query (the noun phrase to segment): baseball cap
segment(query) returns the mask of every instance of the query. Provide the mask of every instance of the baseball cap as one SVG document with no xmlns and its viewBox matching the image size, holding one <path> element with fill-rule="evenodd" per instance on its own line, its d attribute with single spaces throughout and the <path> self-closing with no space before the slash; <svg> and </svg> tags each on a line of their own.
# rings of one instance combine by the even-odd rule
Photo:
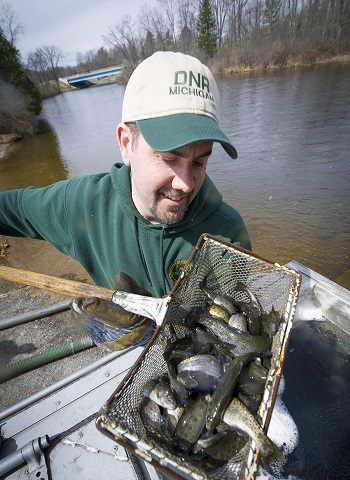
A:
<svg viewBox="0 0 350 480">
<path fill-rule="evenodd" d="M 200 62 L 197 58 L 177 52 L 159 51 L 146 59 L 135 69 L 130 78 L 126 88 L 123 102 L 122 117 L 123 123 L 136 122 L 141 133 L 146 141 L 154 150 L 162 152 L 171 151 L 186 145 L 200 141 L 208 141 L 219 142 L 231 158 L 237 158 L 237 153 L 229 138 L 224 134 L 219 125 L 219 92 L 214 78 L 209 68 Z"/>
</svg>

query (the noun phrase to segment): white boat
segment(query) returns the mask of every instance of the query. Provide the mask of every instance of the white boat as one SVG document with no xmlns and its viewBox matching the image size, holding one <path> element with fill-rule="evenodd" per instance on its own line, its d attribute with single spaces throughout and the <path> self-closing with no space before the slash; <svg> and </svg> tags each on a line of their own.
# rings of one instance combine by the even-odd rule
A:
<svg viewBox="0 0 350 480">
<path fill-rule="evenodd" d="M 279 393 L 285 410 L 274 409 L 268 434 L 278 443 L 284 443 L 288 449 L 284 475 L 302 479 L 349 478 L 350 464 L 350 454 L 339 443 L 350 439 L 350 426 L 348 412 L 336 411 L 331 401 L 350 400 L 350 354 L 343 351 L 340 344 L 350 343 L 350 292 L 295 261 L 291 261 L 287 266 L 301 273 L 302 280 L 283 377 Z M 123 379 L 127 371 L 137 360 L 143 349 L 139 347 L 122 352 L 115 352 L 102 358 L 80 371 L 4 410 L 0 414 L 1 425 L 0 478 L 17 479 L 47 479 L 58 480 L 83 478 L 90 479 L 157 479 L 163 477 L 153 466 L 127 451 L 112 439 L 98 431 L 95 424 L 96 414 Z M 303 391 L 309 380 L 303 376 L 305 372 L 293 370 L 293 363 L 296 356 L 303 357 L 305 353 L 302 344 L 298 352 L 290 351 L 301 343 L 293 344 L 293 332 L 310 322 L 325 326 L 335 334 L 330 337 L 333 350 L 324 354 L 331 356 L 332 371 L 320 371 L 320 378 L 327 377 L 326 388 L 338 390 L 334 396 L 332 392 L 325 396 L 324 410 L 332 410 L 332 422 L 338 423 L 331 433 L 337 438 L 327 438 L 327 424 L 321 429 L 315 427 L 323 419 L 313 418 L 314 398 L 305 397 Z M 309 453 L 305 451 L 305 444 L 302 431 L 307 431 L 310 452 L 315 451 L 315 461 L 324 458 L 327 442 L 338 442 L 339 449 L 339 457 L 334 459 L 334 466 L 330 468 L 331 459 L 327 456 L 327 461 L 314 478 Z M 318 352 L 318 329 L 313 327 L 312 334 L 308 333 L 306 348 Z M 281 393 L 288 391 L 289 383 L 294 386 L 293 394 L 286 397 Z M 295 418 L 294 412 L 304 412 L 302 425 L 299 418 Z M 301 441 L 304 453 L 295 454 Z M 323 332 L 323 347 L 327 346 L 327 335 Z M 324 359 L 315 357 L 314 361 L 321 366 Z M 261 478 L 273 478 L 260 471 Z M 316 389 L 315 395 L 325 395 L 322 391 Z M 318 437 L 321 430 L 325 438 Z"/>
</svg>

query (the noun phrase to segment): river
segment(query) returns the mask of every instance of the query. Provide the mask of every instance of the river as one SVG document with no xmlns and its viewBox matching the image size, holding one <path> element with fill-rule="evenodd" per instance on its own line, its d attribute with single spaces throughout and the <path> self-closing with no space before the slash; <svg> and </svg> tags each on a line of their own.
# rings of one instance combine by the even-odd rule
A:
<svg viewBox="0 0 350 480">
<path fill-rule="evenodd" d="M 216 146 L 207 171 L 228 203 L 236 207 L 243 216 L 251 236 L 254 251 L 261 256 L 282 264 L 294 259 L 343 286 L 350 289 L 350 163 L 349 159 L 350 145 L 350 64 L 334 63 L 325 65 L 284 70 L 216 76 L 221 98 L 222 127 L 231 138 L 238 151 L 238 159 L 233 161 L 224 152 L 221 147 Z M 124 86 L 110 84 L 67 93 L 44 101 L 41 133 L 11 146 L 6 155 L 0 162 L 0 190 L 35 185 L 42 186 L 64 178 L 109 170 L 112 164 L 121 160 L 115 135 L 115 129 L 120 118 Z"/>
</svg>

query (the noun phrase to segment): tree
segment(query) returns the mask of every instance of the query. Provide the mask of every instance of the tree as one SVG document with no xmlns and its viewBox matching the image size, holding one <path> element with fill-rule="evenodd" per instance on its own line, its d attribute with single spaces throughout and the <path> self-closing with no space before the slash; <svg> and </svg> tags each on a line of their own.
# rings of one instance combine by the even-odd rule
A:
<svg viewBox="0 0 350 480">
<path fill-rule="evenodd" d="M 264 17 L 263 22 L 267 29 L 268 35 L 269 36 L 270 36 L 273 28 L 277 23 L 279 19 L 280 12 L 281 6 L 281 0 L 265 0 L 265 6 L 264 13 L 263 11 Z"/>
<path fill-rule="evenodd" d="M 123 71 L 126 76 L 129 77 L 138 64 L 140 59 L 139 52 L 139 47 L 141 43 L 140 36 L 137 31 L 134 23 L 129 15 L 125 15 L 117 24 L 112 27 L 109 27 L 109 33 L 104 39 L 107 44 L 113 47 L 122 54 L 124 58 Z"/>
<path fill-rule="evenodd" d="M 19 36 L 23 34 L 24 30 L 24 26 L 18 21 L 17 17 L 12 8 L 10 4 L 6 3 L 2 3 L 0 6 L 0 28 L 2 31 L 3 35 L 12 46 L 15 46 Z"/>
<path fill-rule="evenodd" d="M 55 81 L 57 93 L 61 91 L 59 79 L 60 75 L 60 69 L 58 65 L 60 61 L 63 57 L 63 52 L 58 47 L 54 45 L 49 46 L 45 45 L 37 49 L 29 55 L 28 60 L 29 67 L 37 72 L 37 74 L 41 77 L 41 81 L 45 83 L 49 86 L 51 81 Z"/>
<path fill-rule="evenodd" d="M 42 106 L 41 96 L 31 80 L 26 75 L 21 65 L 18 51 L 4 36 L 0 29 L 0 76 L 1 82 L 0 95 L 0 115 L 1 121 L 0 128 L 3 133 L 34 133 L 33 129 L 35 125 L 35 116 L 41 112 Z"/>
<path fill-rule="evenodd" d="M 192 30 L 186 25 L 182 28 L 178 42 L 179 50 L 184 53 L 186 53 L 192 55 L 194 54 L 196 39 L 194 34 Z"/>
<path fill-rule="evenodd" d="M 212 6 L 210 0 L 201 0 L 199 7 L 199 13 L 197 22 L 196 26 L 198 34 L 198 49 L 211 58 L 217 50 L 217 34 L 216 23 L 214 15 L 212 10 Z"/>
</svg>

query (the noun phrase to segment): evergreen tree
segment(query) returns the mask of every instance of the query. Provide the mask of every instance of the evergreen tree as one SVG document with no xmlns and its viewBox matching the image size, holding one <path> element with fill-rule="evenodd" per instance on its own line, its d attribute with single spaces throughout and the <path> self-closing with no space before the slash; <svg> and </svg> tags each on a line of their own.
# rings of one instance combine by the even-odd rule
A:
<svg viewBox="0 0 350 480">
<path fill-rule="evenodd" d="M 5 81 L 18 88 L 21 93 L 28 99 L 28 111 L 36 115 L 40 114 L 42 107 L 42 102 L 40 94 L 34 84 L 26 75 L 20 62 L 19 52 L 4 36 L 2 31 L 0 29 L 0 56 L 1 60 L 0 65 L 0 77 Z"/>
<path fill-rule="evenodd" d="M 198 49 L 211 58 L 217 50 L 217 33 L 216 22 L 215 17 L 213 13 L 211 2 L 210 0 L 202 0 L 200 1 L 198 18 L 196 26 L 198 35 Z"/>
</svg>

